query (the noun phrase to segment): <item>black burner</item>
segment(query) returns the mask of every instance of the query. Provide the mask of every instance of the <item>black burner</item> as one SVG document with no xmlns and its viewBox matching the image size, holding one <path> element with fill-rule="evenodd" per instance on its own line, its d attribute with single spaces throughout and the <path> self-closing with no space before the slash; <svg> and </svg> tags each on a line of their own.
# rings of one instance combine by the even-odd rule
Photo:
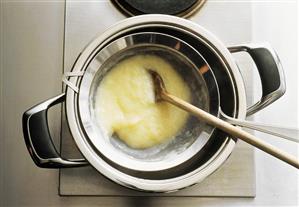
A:
<svg viewBox="0 0 299 207">
<path fill-rule="evenodd" d="M 187 16 L 191 15 L 191 13 L 200 7 L 201 7 L 205 0 L 112 0 L 113 3 L 124 12 L 128 15 L 132 16 L 144 14 L 166 14 L 180 16 Z"/>
</svg>

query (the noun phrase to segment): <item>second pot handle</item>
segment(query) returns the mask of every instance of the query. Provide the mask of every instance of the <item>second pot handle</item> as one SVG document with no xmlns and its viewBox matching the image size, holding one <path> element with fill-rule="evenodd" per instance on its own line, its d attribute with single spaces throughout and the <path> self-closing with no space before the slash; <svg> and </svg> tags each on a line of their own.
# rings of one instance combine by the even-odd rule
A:
<svg viewBox="0 0 299 207">
<path fill-rule="evenodd" d="M 247 112 L 247 116 L 249 116 L 264 108 L 275 101 L 279 98 L 285 93 L 286 87 L 284 74 L 282 66 L 278 56 L 274 50 L 267 44 L 242 44 L 244 45 L 239 45 L 228 48 L 231 53 L 239 52 L 247 52 L 251 56 L 257 67 L 260 76 L 262 88 L 262 96 L 260 100 L 252 106 L 248 108 Z"/>
<path fill-rule="evenodd" d="M 48 109 L 53 106 L 64 101 L 65 99 L 65 93 L 45 101 L 37 105 L 26 111 L 23 115 L 22 121 L 23 127 L 23 131 L 26 145 L 31 156 L 36 165 L 42 168 L 64 168 L 85 166 L 89 163 L 83 159 L 69 159 L 69 160 L 61 158 L 54 145 L 50 135 L 48 127 L 47 114 Z"/>
</svg>

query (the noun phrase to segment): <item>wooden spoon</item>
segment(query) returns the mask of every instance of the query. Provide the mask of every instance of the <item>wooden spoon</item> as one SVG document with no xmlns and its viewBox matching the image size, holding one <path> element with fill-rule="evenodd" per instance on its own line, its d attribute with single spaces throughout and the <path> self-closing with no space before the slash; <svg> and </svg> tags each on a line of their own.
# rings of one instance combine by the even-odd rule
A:
<svg viewBox="0 0 299 207">
<path fill-rule="evenodd" d="M 248 133 L 216 117 L 205 111 L 198 108 L 179 98 L 168 93 L 166 89 L 163 81 L 161 77 L 158 73 L 150 69 L 148 70 L 152 77 L 154 85 L 155 95 L 156 102 L 162 101 L 166 101 L 194 115 L 201 120 L 209 124 L 214 126 L 219 129 L 250 144 L 271 155 L 293 166 L 299 170 L 299 162 L 296 157 L 292 156 L 281 150 Z"/>
</svg>

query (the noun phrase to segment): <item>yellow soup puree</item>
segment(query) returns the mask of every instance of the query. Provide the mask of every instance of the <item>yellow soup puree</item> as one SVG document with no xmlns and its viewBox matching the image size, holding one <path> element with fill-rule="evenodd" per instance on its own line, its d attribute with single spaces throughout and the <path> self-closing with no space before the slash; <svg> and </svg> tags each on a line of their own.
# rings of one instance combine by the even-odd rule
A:
<svg viewBox="0 0 299 207">
<path fill-rule="evenodd" d="M 175 136 L 184 126 L 188 118 L 188 114 L 182 110 L 166 102 L 155 102 L 154 88 L 151 76 L 146 69 L 152 69 L 159 73 L 163 79 L 167 90 L 172 94 L 187 101 L 190 101 L 190 90 L 184 81 L 168 62 L 157 56 L 153 55 L 137 55 L 125 59 L 121 61 L 110 70 L 105 76 L 101 82 L 97 91 L 96 98 L 97 116 L 99 122 L 103 127 L 108 132 L 110 136 L 114 133 L 130 147 L 139 149 L 151 147 L 166 141 Z"/>
</svg>

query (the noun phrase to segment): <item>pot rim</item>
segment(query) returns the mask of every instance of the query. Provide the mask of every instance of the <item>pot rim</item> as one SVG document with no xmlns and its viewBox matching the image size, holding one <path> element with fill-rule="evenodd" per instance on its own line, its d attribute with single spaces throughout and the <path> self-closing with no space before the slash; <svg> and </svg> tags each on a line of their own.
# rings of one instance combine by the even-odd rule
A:
<svg viewBox="0 0 299 207">
<path fill-rule="evenodd" d="M 78 122 L 77 105 L 76 101 L 78 94 L 66 87 L 66 113 L 69 126 L 76 144 L 85 158 L 89 161 L 91 165 L 104 175 L 115 182 L 130 188 L 143 191 L 164 192 L 174 191 L 191 185 L 199 182 L 205 178 L 221 166 L 231 153 L 235 145 L 235 140 L 228 138 L 223 145 L 212 158 L 202 166 L 191 172 L 174 178 L 159 180 L 153 180 L 134 177 L 118 170 L 111 166 L 95 153 L 86 139 L 82 138 L 82 132 L 79 127 L 80 123 Z M 115 36 L 118 35 L 126 29 L 141 25 L 151 24 L 168 25 L 178 27 L 198 37 L 202 37 L 215 52 L 227 67 L 234 84 L 237 98 L 237 119 L 244 119 L 246 115 L 246 99 L 244 85 L 241 75 L 232 56 L 226 47 L 215 36 L 199 25 L 188 20 L 177 17 L 166 15 L 149 14 L 128 18 L 116 24 L 92 41 L 83 51 L 80 55 L 71 71 L 81 71 L 91 59 L 91 54 L 110 40 Z M 78 78 L 72 76 L 69 81 L 76 85 L 78 82 Z"/>
</svg>

